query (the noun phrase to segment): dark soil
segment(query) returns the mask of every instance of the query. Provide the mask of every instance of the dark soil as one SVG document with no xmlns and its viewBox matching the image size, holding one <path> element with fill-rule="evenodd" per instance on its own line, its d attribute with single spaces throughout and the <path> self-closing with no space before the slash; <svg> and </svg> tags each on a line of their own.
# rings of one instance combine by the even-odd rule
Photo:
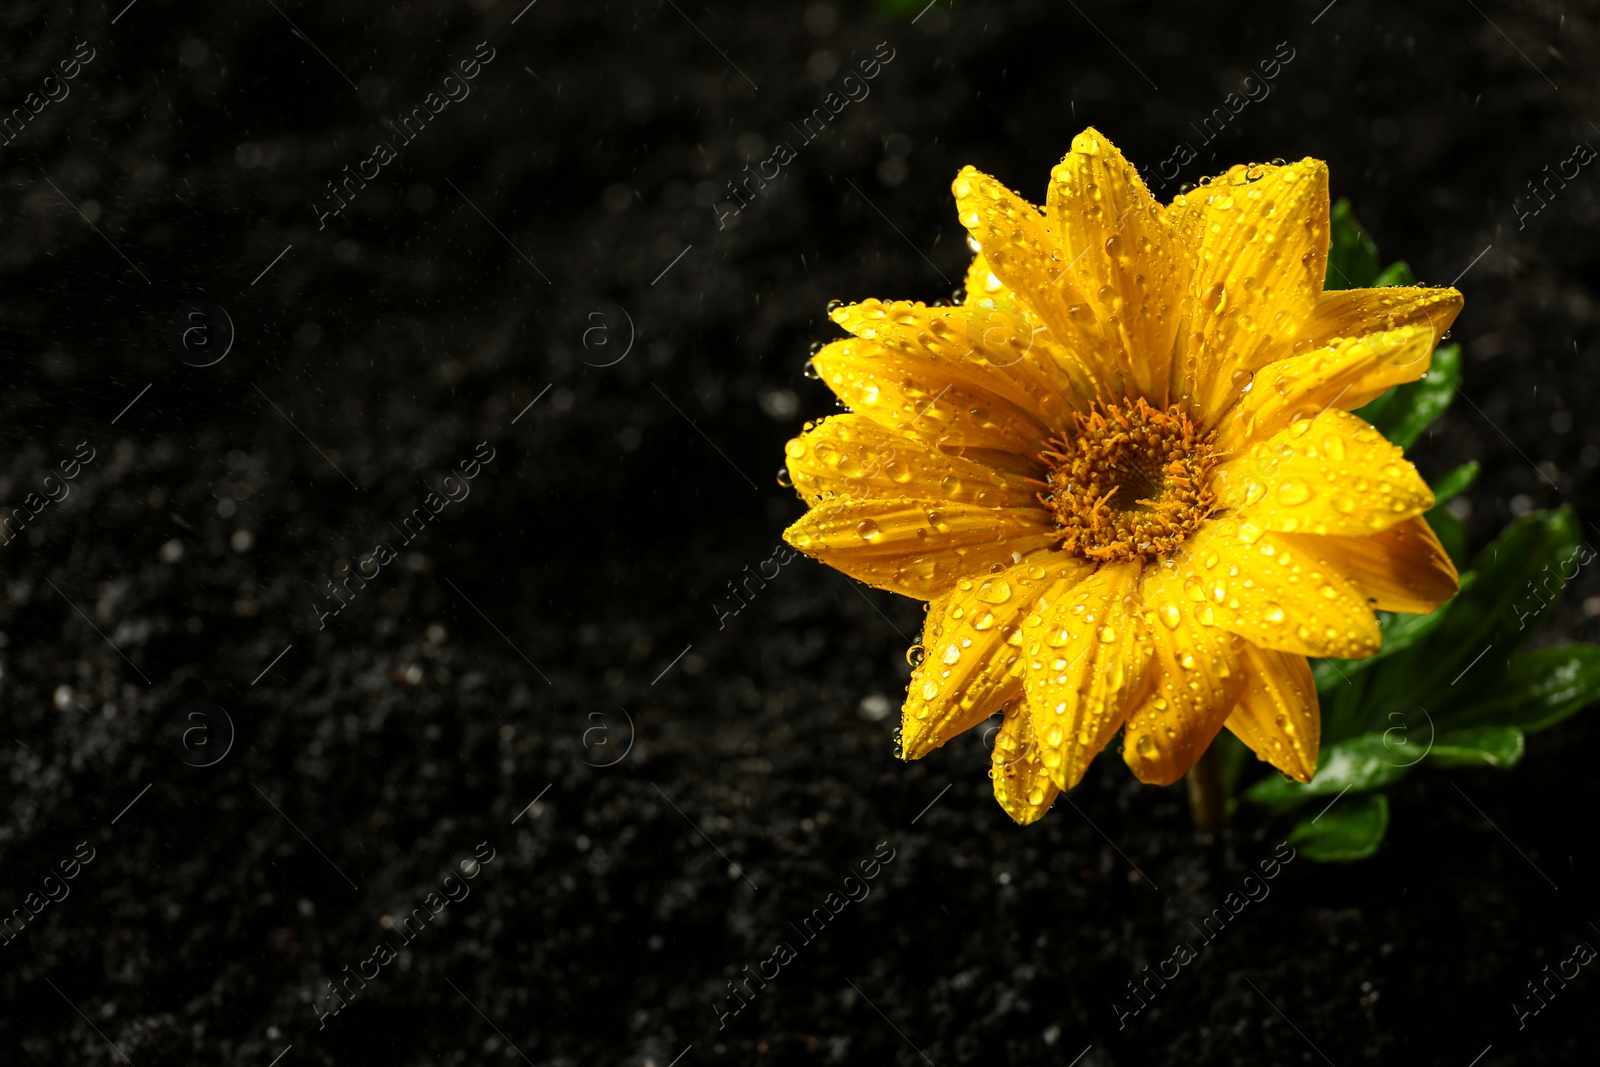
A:
<svg viewBox="0 0 1600 1067">
<path fill-rule="evenodd" d="M 970 161 L 1036 199 L 1074 133 L 1092 122 L 1153 172 L 1186 140 L 1199 153 L 1161 192 L 1239 161 L 1320 156 L 1382 248 L 1434 283 L 1462 276 L 1468 395 L 1415 452 L 1425 474 L 1480 458 L 1468 529 L 1481 546 L 1517 511 L 1566 503 L 1599 515 L 1595 289 L 1600 266 L 1596 168 L 1532 201 L 1526 188 L 1599 134 L 1597 4 L 1317 1 L 1280 4 L 955 3 L 895 17 L 864 5 L 677 3 L 191 4 L 114 2 L 6 7 L 3 101 L 32 116 L 3 148 L 3 506 L 70 489 L 0 547 L 4 811 L 0 821 L 0 910 L 67 891 L 0 946 L 0 1063 L 68 1064 L 979 1064 L 1590 1063 L 1600 1030 L 1600 976 L 1586 966 L 1519 1027 L 1513 1004 L 1583 941 L 1599 946 L 1592 717 L 1538 736 L 1516 771 L 1415 775 L 1396 792 L 1391 836 L 1375 860 L 1341 868 L 1294 859 L 1210 942 L 1195 928 L 1273 854 L 1284 827 L 1246 810 L 1226 840 L 1197 842 L 1181 790 L 1139 786 L 1112 753 L 1038 826 L 1017 829 L 992 800 L 978 733 L 909 766 L 894 760 L 890 734 L 922 608 L 795 559 L 735 616 L 727 587 L 767 561 L 800 504 L 774 482 L 785 439 L 834 403 L 802 370 L 831 298 L 947 298 L 968 261 L 948 183 Z M 713 201 L 874 52 L 893 59 L 754 201 L 721 229 Z M 408 144 L 388 128 L 477 53 L 476 77 Z M 1583 572 L 1545 640 L 1596 638 L 1600 582 Z M 1193 127 L 1276 56 L 1270 88 L 1205 145 Z M 783 944 L 794 957 L 734 1015 L 727 983 Z M 1136 1015 L 1127 989 L 1183 942 L 1199 951 Z M 398 150 L 326 225 L 330 180 L 366 168 L 379 140 Z M 374 576 L 329 589 L 381 541 L 395 551 Z M 377 969 L 334 1016 L 326 982 Z M 44 81 L 83 41 L 94 56 L 69 82 Z M 808 943 L 799 924 L 831 897 L 839 913 Z M 418 908 L 433 920 L 408 935 L 391 926 Z M 479 848 L 474 880 L 443 880 Z"/>
</svg>

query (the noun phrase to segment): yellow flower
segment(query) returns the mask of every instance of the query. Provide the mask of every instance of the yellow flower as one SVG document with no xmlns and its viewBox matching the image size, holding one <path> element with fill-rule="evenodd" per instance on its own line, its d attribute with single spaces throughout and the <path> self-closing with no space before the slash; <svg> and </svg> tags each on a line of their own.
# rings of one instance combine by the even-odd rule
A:
<svg viewBox="0 0 1600 1067">
<path fill-rule="evenodd" d="M 1374 610 L 1429 612 L 1456 592 L 1459 576 L 1423 517 L 1434 498 L 1412 464 L 1352 410 L 1427 371 L 1434 346 L 1462 306 L 1455 289 L 1408 287 L 1323 292 L 1329 237 L 1328 169 L 1320 160 L 1235 168 L 1162 206 L 1105 136 L 1086 129 L 1053 172 L 1042 211 L 970 166 L 952 184 L 974 257 L 959 307 L 871 300 L 831 312 L 850 337 L 823 347 L 812 366 L 851 412 L 814 423 L 786 446 L 789 477 L 811 510 L 784 534 L 790 545 L 868 584 L 931 602 L 904 709 L 900 756 L 913 760 L 1002 711 L 992 755 L 995 797 L 1018 823 L 1036 821 L 1121 728 L 1123 759 L 1142 782 L 1172 784 L 1197 761 L 1223 726 L 1283 773 L 1307 782 L 1316 770 L 1320 718 L 1307 656 L 1368 657 L 1381 646 Z"/>
</svg>

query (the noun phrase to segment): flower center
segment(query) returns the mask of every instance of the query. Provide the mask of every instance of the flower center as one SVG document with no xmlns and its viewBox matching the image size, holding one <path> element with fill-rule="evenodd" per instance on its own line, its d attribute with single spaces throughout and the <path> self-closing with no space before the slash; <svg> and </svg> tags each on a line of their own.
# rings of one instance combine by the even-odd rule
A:
<svg viewBox="0 0 1600 1067">
<path fill-rule="evenodd" d="M 1140 398 L 1074 414 L 1073 430 L 1051 439 L 1039 457 L 1050 467 L 1049 490 L 1039 498 L 1054 510 L 1063 550 L 1099 562 L 1130 560 L 1152 561 L 1170 554 L 1200 527 L 1215 505 L 1209 479 L 1217 457 L 1213 447 L 1215 433 L 1200 431 L 1180 405 L 1157 410 Z"/>
</svg>

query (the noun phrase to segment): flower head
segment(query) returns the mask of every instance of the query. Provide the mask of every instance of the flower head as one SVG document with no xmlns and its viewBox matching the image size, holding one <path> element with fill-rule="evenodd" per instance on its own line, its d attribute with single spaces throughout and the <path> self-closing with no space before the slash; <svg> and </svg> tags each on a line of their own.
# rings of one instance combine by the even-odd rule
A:
<svg viewBox="0 0 1600 1067">
<path fill-rule="evenodd" d="M 1415 287 L 1322 291 L 1330 233 L 1326 165 L 1317 160 L 1234 168 L 1162 206 L 1111 142 L 1090 128 L 1053 171 L 1043 210 L 968 166 L 952 185 L 974 257 L 959 307 L 870 300 L 831 313 L 852 336 L 823 347 L 812 365 L 852 413 L 823 419 L 787 445 L 789 477 L 811 510 L 784 534 L 792 546 L 869 584 L 931 602 L 904 709 L 900 755 L 913 760 L 1001 712 L 992 758 L 995 797 L 1017 822 L 1036 821 L 1121 729 L 1123 758 L 1141 781 L 1167 785 L 1185 774 L 1224 726 L 1285 775 L 1307 782 L 1316 770 L 1320 720 L 1307 656 L 1366 657 L 1381 645 L 1374 610 L 1429 612 L 1456 592 L 1458 575 L 1423 517 L 1433 496 L 1410 462 L 1352 410 L 1422 373 L 1462 303 L 1456 290 Z"/>
</svg>

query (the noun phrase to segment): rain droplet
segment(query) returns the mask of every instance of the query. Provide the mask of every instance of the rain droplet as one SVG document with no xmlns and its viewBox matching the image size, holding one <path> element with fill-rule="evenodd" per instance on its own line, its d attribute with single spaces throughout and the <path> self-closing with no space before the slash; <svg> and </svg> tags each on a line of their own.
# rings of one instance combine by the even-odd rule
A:
<svg viewBox="0 0 1600 1067">
<path fill-rule="evenodd" d="M 1311 496 L 1311 491 L 1305 483 L 1295 480 L 1285 480 L 1278 485 L 1276 493 L 1279 502 L 1287 506 L 1295 506 L 1306 502 Z"/>
<path fill-rule="evenodd" d="M 1002 604 L 1011 598 L 1012 592 L 1009 583 L 1002 579 L 989 579 L 984 582 L 978 593 L 978 599 L 993 604 Z"/>
</svg>

